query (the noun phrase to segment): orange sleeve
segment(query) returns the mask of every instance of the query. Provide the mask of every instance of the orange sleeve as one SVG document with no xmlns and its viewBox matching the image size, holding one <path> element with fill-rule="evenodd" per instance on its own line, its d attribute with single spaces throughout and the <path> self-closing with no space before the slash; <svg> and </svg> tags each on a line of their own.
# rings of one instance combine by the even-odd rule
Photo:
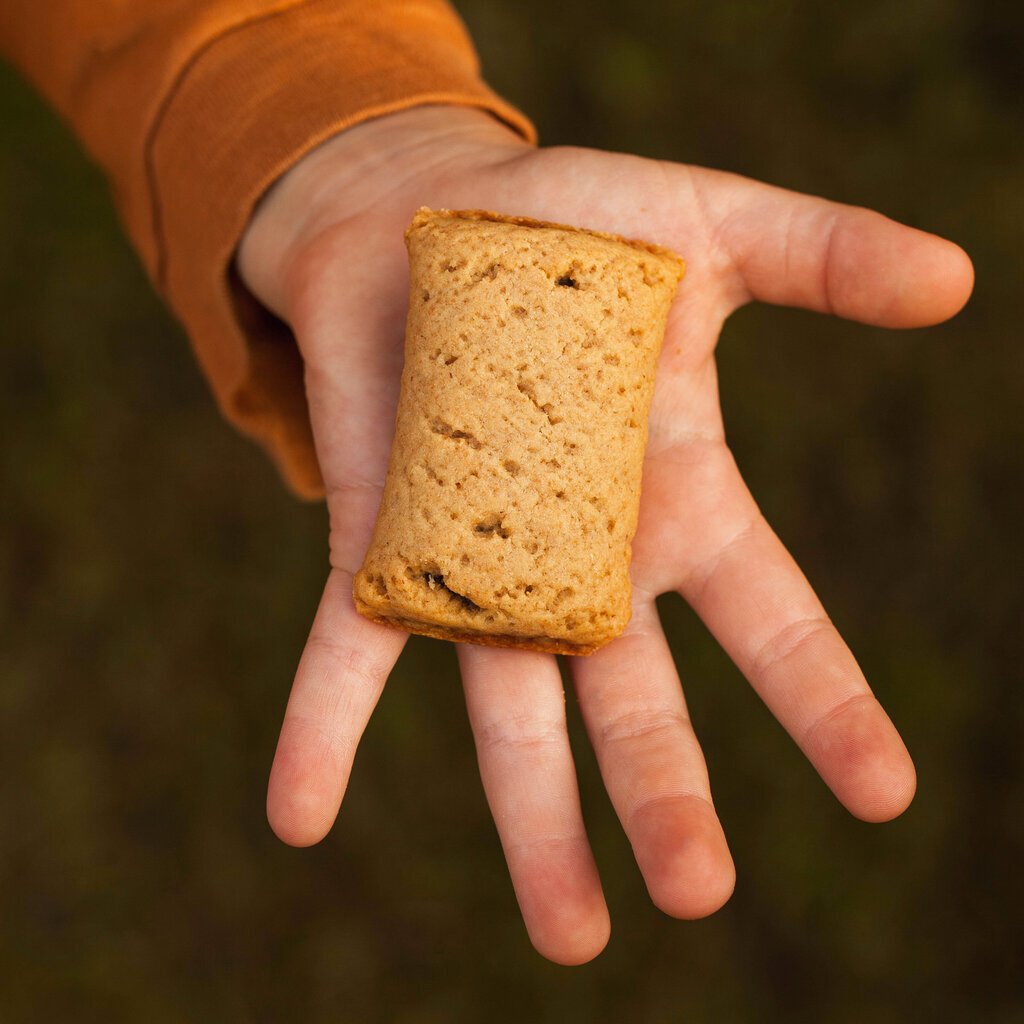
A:
<svg viewBox="0 0 1024 1024">
<path fill-rule="evenodd" d="M 233 255 L 255 204 L 265 189 L 303 154 L 336 132 L 371 117 L 425 103 L 450 103 L 485 108 L 535 142 L 533 124 L 482 82 L 477 56 L 461 21 L 445 0 L 5 0 L 0 6 L 0 48 L 62 114 L 110 180 L 120 216 L 154 283 L 183 324 L 225 417 L 265 447 L 294 491 L 309 498 L 323 493 L 313 448 L 298 351 L 290 332 L 243 289 L 232 272 Z"/>
</svg>

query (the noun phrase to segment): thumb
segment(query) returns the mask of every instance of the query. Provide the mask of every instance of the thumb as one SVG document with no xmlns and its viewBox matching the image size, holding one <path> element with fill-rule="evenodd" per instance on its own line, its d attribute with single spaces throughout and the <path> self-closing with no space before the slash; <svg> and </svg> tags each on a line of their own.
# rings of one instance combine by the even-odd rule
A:
<svg viewBox="0 0 1024 1024">
<path fill-rule="evenodd" d="M 904 328 L 936 324 L 956 314 L 968 300 L 974 284 L 973 266 L 967 254 L 955 243 L 899 223 L 873 211 L 779 188 L 725 172 L 700 170 L 700 183 L 711 223 L 719 226 L 717 238 L 749 298 L 824 312 L 878 326 Z"/>
</svg>

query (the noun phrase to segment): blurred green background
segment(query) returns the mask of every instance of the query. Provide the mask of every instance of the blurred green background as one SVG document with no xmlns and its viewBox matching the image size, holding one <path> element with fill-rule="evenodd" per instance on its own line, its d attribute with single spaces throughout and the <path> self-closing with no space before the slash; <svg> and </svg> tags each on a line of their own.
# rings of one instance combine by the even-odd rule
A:
<svg viewBox="0 0 1024 1024">
<path fill-rule="evenodd" d="M 119 231 L 103 182 L 56 119 L 8 69 L 0 69 L 0 503 L 0 750 L 0 1020 L 408 1022 L 1024 1021 L 1024 785 L 1021 768 L 1024 301 L 1024 5 L 972 0 L 910 0 L 902 3 L 672 2 L 462 0 L 490 82 L 535 119 L 543 140 L 606 147 L 715 166 L 877 209 L 960 242 L 976 261 L 978 288 L 965 313 L 940 328 L 896 334 L 771 307 L 748 307 L 727 323 L 719 355 L 727 426 L 740 462 L 763 508 L 808 573 L 905 737 L 920 769 L 919 797 L 904 818 L 883 827 L 856 823 L 837 804 L 681 602 L 662 604 L 740 877 L 733 902 L 707 922 L 673 922 L 650 905 L 571 708 L 583 799 L 614 922 L 610 948 L 592 965 L 570 970 L 547 964 L 529 948 L 486 809 L 450 648 L 432 641 L 412 641 L 370 726 L 338 826 L 320 847 L 299 852 L 280 845 L 264 823 L 264 787 L 288 688 L 325 573 L 325 514 L 288 497 L 265 458 L 220 421 L 181 333 L 159 305 Z"/>
</svg>

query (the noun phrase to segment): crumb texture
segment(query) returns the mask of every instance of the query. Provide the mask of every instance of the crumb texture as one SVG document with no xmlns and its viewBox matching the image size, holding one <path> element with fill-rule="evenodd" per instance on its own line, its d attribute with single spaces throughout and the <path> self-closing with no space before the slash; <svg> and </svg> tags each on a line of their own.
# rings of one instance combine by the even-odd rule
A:
<svg viewBox="0 0 1024 1024">
<path fill-rule="evenodd" d="M 647 418 L 668 309 L 685 265 L 665 249 L 604 234 L 487 213 L 419 210 L 407 233 L 411 279 L 404 368 L 391 461 L 371 546 L 353 585 L 357 609 L 369 618 L 435 637 L 576 654 L 589 653 L 623 631 L 630 615 L 629 550 L 636 527 Z"/>
</svg>

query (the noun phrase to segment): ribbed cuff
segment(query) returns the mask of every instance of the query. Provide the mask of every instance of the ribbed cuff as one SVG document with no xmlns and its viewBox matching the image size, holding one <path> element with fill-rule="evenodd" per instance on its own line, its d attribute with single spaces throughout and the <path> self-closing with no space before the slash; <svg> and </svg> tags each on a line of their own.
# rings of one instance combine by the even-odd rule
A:
<svg viewBox="0 0 1024 1024">
<path fill-rule="evenodd" d="M 267 449 L 291 488 L 304 497 L 320 497 L 323 487 L 313 447 L 298 349 L 287 327 L 271 315 L 241 286 L 231 268 L 235 251 L 257 201 L 272 182 L 310 150 L 337 132 L 371 118 L 418 105 L 444 103 L 485 108 L 534 143 L 537 134 L 529 120 L 490 90 L 480 78 L 477 58 L 464 28 L 450 7 L 438 0 L 345 4 L 315 1 L 237 26 L 217 38 L 196 55 L 164 107 L 147 153 L 157 251 L 156 282 L 184 325 L 225 417 Z"/>
</svg>

